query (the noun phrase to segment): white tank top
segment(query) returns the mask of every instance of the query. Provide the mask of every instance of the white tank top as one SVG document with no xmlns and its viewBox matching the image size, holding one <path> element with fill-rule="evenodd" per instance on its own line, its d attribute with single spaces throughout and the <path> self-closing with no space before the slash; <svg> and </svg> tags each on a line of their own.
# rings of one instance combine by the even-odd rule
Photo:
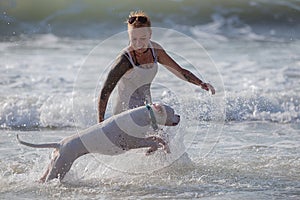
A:
<svg viewBox="0 0 300 200">
<path fill-rule="evenodd" d="M 148 103 L 152 103 L 150 88 L 152 82 L 158 70 L 157 57 L 153 48 L 153 47 L 150 41 L 149 46 L 153 56 L 154 62 L 155 63 L 151 63 L 137 66 L 134 62 L 129 51 L 128 50 L 128 46 L 124 51 L 124 52 L 131 64 L 132 64 L 133 68 L 124 74 L 122 78 L 119 81 L 117 87 L 117 96 L 115 100 L 114 105 L 113 114 L 118 114 L 126 110 L 144 105 Z"/>
</svg>

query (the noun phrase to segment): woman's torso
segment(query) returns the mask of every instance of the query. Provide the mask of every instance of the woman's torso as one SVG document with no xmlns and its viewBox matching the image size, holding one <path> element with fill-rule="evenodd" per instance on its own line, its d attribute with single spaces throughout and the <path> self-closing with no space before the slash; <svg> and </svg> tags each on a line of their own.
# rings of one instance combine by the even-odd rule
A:
<svg viewBox="0 0 300 200">
<path fill-rule="evenodd" d="M 158 70 L 157 57 L 152 45 L 150 41 L 149 46 L 153 59 L 153 63 L 149 63 L 140 65 L 134 62 L 128 47 L 124 51 L 125 56 L 127 57 L 133 67 L 132 69 L 125 73 L 118 83 L 117 88 L 117 96 L 114 103 L 114 107 L 113 114 L 117 114 L 129 109 L 144 105 L 148 103 L 152 103 L 151 96 L 150 87 L 153 80 Z"/>
</svg>

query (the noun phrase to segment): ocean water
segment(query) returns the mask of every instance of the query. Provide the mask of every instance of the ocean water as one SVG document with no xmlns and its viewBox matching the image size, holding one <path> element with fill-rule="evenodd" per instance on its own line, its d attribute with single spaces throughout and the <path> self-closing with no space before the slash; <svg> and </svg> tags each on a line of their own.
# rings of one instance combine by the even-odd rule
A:
<svg viewBox="0 0 300 200">
<path fill-rule="evenodd" d="M 206 1 L 181 0 L 175 1 L 128 1 L 114 0 L 109 2 L 95 1 L 53 1 L 1 0 L 0 5 L 0 191 L 1 199 L 207 199 L 300 199 L 300 42 L 299 38 L 300 2 L 296 0 Z M 152 39 L 160 43 L 176 61 L 216 87 L 216 95 L 212 96 L 199 88 L 180 80 L 160 65 L 158 74 L 152 85 L 153 101 L 167 103 L 181 115 L 181 123 L 176 127 L 165 127 L 172 154 L 165 154 L 161 149 L 150 156 L 144 156 L 145 148 L 117 156 L 86 155 L 76 161 L 61 184 L 57 179 L 43 185 L 37 182 L 48 164 L 52 149 L 35 149 L 19 145 L 16 139 L 18 133 L 23 140 L 39 143 L 57 141 L 97 123 L 96 103 L 102 83 L 115 57 L 128 43 L 125 21 L 130 10 L 143 9 L 150 15 L 154 27 Z M 106 117 L 111 115 L 112 96 Z"/>
</svg>

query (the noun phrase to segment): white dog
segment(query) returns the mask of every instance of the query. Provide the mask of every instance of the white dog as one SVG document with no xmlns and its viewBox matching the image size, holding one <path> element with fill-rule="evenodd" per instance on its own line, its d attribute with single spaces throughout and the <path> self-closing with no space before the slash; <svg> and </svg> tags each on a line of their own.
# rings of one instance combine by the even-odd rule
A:
<svg viewBox="0 0 300 200">
<path fill-rule="evenodd" d="M 161 147 L 168 153 L 170 153 L 168 146 L 164 140 L 157 136 L 147 136 L 151 124 L 154 129 L 157 129 L 157 124 L 168 126 L 176 126 L 180 120 L 180 116 L 174 114 L 174 110 L 167 105 L 153 104 L 132 109 L 111 117 L 104 121 L 78 133 L 64 139 L 58 143 L 34 144 L 22 141 L 17 137 L 19 142 L 24 145 L 37 148 L 55 148 L 51 161 L 45 173 L 40 179 L 41 183 L 56 178 L 63 179 L 65 175 L 70 169 L 74 161 L 81 156 L 90 153 L 98 153 L 108 155 L 115 155 L 123 153 L 131 149 L 150 147 L 145 154 L 148 155 Z"/>
</svg>

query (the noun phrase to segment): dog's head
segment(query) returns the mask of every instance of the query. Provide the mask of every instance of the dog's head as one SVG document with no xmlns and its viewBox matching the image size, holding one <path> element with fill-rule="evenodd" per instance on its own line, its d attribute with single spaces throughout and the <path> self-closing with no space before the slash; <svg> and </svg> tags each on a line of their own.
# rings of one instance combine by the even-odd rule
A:
<svg viewBox="0 0 300 200">
<path fill-rule="evenodd" d="M 156 103 L 152 105 L 151 106 L 151 107 L 153 111 L 157 124 L 168 126 L 174 126 L 178 125 L 178 124 L 180 120 L 180 116 L 176 114 L 175 113 L 173 109 L 171 107 L 164 104 L 160 104 Z"/>
</svg>

